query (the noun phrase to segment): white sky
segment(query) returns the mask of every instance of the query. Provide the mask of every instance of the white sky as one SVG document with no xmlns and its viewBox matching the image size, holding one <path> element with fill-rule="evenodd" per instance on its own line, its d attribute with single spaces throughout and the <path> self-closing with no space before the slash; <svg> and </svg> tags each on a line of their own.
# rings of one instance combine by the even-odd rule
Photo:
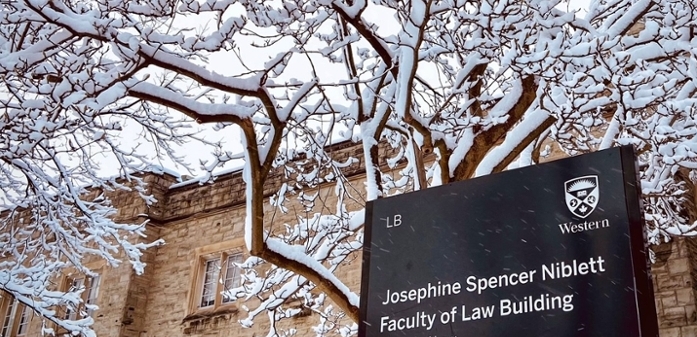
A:
<svg viewBox="0 0 697 337">
<path fill-rule="evenodd" d="M 235 75 L 245 72 L 236 56 L 231 52 L 217 52 L 209 56 L 208 68 L 218 73 L 226 75 Z M 214 132 L 211 125 L 200 125 L 201 134 L 210 140 L 223 140 L 227 150 L 238 153 L 243 150 L 240 144 L 240 137 L 238 128 L 228 128 L 222 131 Z M 251 46 L 251 40 L 237 39 L 237 44 L 242 49 L 244 61 L 249 68 L 258 69 L 271 57 L 276 55 L 268 55 L 266 50 L 261 51 Z M 192 168 L 198 169 L 197 163 L 201 160 L 211 160 L 210 150 L 200 145 L 202 144 L 185 144 L 181 149 L 181 154 L 186 156 L 188 162 L 192 164 Z M 294 77 L 301 80 L 309 78 L 308 64 L 294 59 L 286 71 L 284 78 Z M 343 73 L 332 76 L 335 71 L 344 72 L 343 68 L 338 69 L 325 61 L 320 67 L 324 68 L 320 75 L 323 82 L 329 82 L 343 75 Z M 366 10 L 363 15 L 367 21 L 379 23 L 386 22 L 385 16 L 393 14 L 385 11 Z M 562 10 L 587 8 L 590 0 L 573 0 L 569 3 L 563 3 L 557 6 Z M 200 29 L 206 24 L 201 21 L 201 17 L 191 18 L 180 17 L 180 26 L 194 27 Z M 379 28 L 379 33 L 384 36 L 394 34 L 398 31 L 400 27 L 381 24 Z M 165 161 L 156 164 L 183 174 L 188 174 L 184 169 L 175 165 L 171 162 Z M 216 171 L 227 170 L 234 167 L 239 167 L 243 162 L 236 161 Z M 132 140 L 136 137 L 125 132 L 123 137 L 127 141 Z M 337 91 L 336 95 L 341 95 L 341 91 Z M 201 174 L 200 170 L 194 174 Z"/>
</svg>

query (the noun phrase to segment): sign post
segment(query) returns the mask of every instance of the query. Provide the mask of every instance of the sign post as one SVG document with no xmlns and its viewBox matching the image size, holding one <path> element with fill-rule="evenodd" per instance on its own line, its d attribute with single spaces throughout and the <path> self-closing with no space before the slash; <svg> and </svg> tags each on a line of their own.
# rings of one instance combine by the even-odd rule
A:
<svg viewBox="0 0 697 337">
<path fill-rule="evenodd" d="M 359 337 L 397 336 L 424 337 L 505 337 L 603 337 L 629 336 L 656 337 L 658 333 L 653 293 L 648 269 L 634 153 L 630 145 L 473 179 L 466 181 L 374 201 L 367 204 Z"/>
</svg>

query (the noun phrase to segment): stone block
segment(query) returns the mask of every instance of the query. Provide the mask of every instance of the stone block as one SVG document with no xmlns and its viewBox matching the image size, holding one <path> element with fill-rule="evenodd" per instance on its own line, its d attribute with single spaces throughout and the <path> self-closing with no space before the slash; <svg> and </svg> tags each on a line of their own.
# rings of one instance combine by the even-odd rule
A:
<svg viewBox="0 0 697 337">
<path fill-rule="evenodd" d="M 689 273 L 690 267 L 689 259 L 685 257 L 682 258 L 674 259 L 668 261 L 667 264 L 669 272 L 672 275 Z"/>
<path fill-rule="evenodd" d="M 667 276 L 669 275 L 657 275 L 657 281 L 658 291 L 672 290 L 677 289 L 685 288 L 690 286 L 690 282 L 685 280 L 684 275 Z"/>
<path fill-rule="evenodd" d="M 694 297 L 694 291 L 690 288 L 686 288 L 682 289 L 679 289 L 675 291 L 677 299 L 678 305 L 682 305 L 683 306 L 696 303 L 695 302 Z"/>
<path fill-rule="evenodd" d="M 659 329 L 659 336 L 662 337 L 683 337 L 681 333 L 681 329 L 678 327 L 674 328 L 665 328 Z"/>
<path fill-rule="evenodd" d="M 690 326 L 686 327 L 682 327 L 681 330 L 681 337 L 697 337 L 697 326 Z"/>
<path fill-rule="evenodd" d="M 663 308 L 666 308 L 675 307 L 678 305 L 678 301 L 677 297 L 674 292 L 672 296 L 669 296 L 661 297 L 661 303 Z"/>
<path fill-rule="evenodd" d="M 662 315 L 659 315 L 659 326 L 663 328 L 664 327 L 680 327 L 685 326 L 687 321 L 684 307 L 673 307 L 671 308 L 664 308 Z"/>
</svg>

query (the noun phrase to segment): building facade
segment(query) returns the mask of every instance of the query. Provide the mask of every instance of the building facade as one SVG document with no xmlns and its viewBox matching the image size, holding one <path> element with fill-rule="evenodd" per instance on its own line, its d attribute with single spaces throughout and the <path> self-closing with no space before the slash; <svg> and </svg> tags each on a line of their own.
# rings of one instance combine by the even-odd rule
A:
<svg viewBox="0 0 697 337">
<path fill-rule="evenodd" d="M 243 236 L 245 213 L 245 189 L 240 171 L 218 176 L 214 183 L 200 184 L 196 182 L 178 183 L 174 176 L 147 173 L 145 179 L 158 202 L 149 208 L 139 197 L 123 192 L 110 196 L 119 211 L 117 220 L 134 221 L 149 219 L 146 240 L 163 239 L 166 244 L 146 251 L 141 260 L 147 264 L 144 274 L 138 276 L 128 264 L 107 268 L 101 261 L 87 261 L 87 265 L 99 273 L 98 277 L 86 278 L 68 273 L 60 280 L 61 287 L 84 286 L 83 298 L 85 302 L 97 305 L 100 309 L 89 312 L 95 320 L 94 329 L 99 337 L 242 336 L 265 336 L 269 330 L 268 322 L 259 319 L 251 328 L 244 328 L 238 321 L 246 317 L 242 301 L 227 298 L 221 294 L 221 290 L 239 285 L 240 275 L 234 264 L 249 256 L 244 247 Z M 695 305 L 695 291 L 697 287 L 697 238 L 678 238 L 655 248 L 657 263 L 652 266 L 653 280 L 661 337 L 697 337 L 697 311 Z M 41 319 L 9 298 L 1 298 L 0 307 L 3 323 L 0 337 L 40 336 L 42 326 Z M 359 292 L 361 267 L 360 258 L 354 258 L 336 273 L 354 292 Z M 295 328 L 298 336 L 315 336 L 311 329 L 318 321 L 317 315 L 310 312 L 286 322 Z M 356 186 L 362 186 L 363 175 L 358 162 L 348 176 Z M 280 215 L 276 219 L 280 225 L 285 219 Z M 328 193 L 326 202 L 330 202 L 333 194 Z"/>
</svg>

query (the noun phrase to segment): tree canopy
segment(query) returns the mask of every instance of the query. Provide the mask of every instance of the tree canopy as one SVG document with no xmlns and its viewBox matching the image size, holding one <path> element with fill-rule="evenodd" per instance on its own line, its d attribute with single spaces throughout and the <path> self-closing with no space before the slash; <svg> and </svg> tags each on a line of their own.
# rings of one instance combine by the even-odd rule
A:
<svg viewBox="0 0 697 337">
<path fill-rule="evenodd" d="M 6 210 L 2 217 L 0 287 L 62 327 L 89 334 L 91 320 L 72 321 L 59 318 L 51 308 L 80 301 L 73 293 L 50 292 L 44 281 L 67 264 L 84 270 L 81 260 L 88 254 L 114 261 L 118 249 L 140 270 L 139 253 L 147 246 L 125 238 L 124 233 L 142 234 L 143 225 L 115 222 L 109 198 L 93 196 L 89 190 L 135 189 L 149 201 L 144 185 L 134 174 L 165 158 L 187 166 L 180 145 L 197 141 L 211 146 L 214 159 L 201 165 L 208 173 L 232 160 L 244 159 L 247 191 L 246 244 L 252 256 L 244 265 L 249 268 L 240 296 L 258 296 L 263 300 L 241 323 L 250 325 L 259 313 L 278 320 L 298 313 L 282 306 L 287 298 L 300 297 L 307 307 L 322 313 L 317 332 L 355 333 L 355 326 L 345 326 L 344 315 L 357 322 L 358 297 L 331 273 L 362 245 L 362 210 L 348 210 L 342 201 L 355 197 L 353 187 L 369 200 L 536 163 L 553 151 L 573 155 L 631 143 L 639 153 L 647 237 L 654 244 L 675 235 L 692 235 L 695 224 L 684 209 L 683 194 L 695 177 L 676 179 L 678 172 L 697 168 L 696 119 L 697 64 L 695 30 L 697 7 L 692 0 L 593 0 L 584 12 L 575 12 L 567 1 L 451 0 L 343 0 L 237 1 L 2 0 L 0 15 L 0 183 Z M 288 226 L 287 234 L 267 235 L 271 220 L 263 215 L 265 203 L 284 211 L 284 204 L 297 197 L 310 204 L 317 195 L 307 192 L 322 182 L 334 182 L 340 203 Z M 366 185 L 349 187 L 341 169 L 353 160 L 338 160 L 325 147 L 342 139 L 362 144 L 366 175 Z M 191 127 L 193 123 L 212 124 L 222 136 L 245 147 L 241 155 L 207 141 Z M 288 177 L 269 200 L 264 198 L 264 186 L 274 169 Z M 115 162 L 128 184 L 103 174 L 98 163 Z M 394 149 L 394 155 L 381 166 L 380 143 Z M 272 264 L 265 275 L 257 275 L 253 268 L 264 261 Z M 32 215 L 18 220 L 18 206 Z"/>
</svg>

